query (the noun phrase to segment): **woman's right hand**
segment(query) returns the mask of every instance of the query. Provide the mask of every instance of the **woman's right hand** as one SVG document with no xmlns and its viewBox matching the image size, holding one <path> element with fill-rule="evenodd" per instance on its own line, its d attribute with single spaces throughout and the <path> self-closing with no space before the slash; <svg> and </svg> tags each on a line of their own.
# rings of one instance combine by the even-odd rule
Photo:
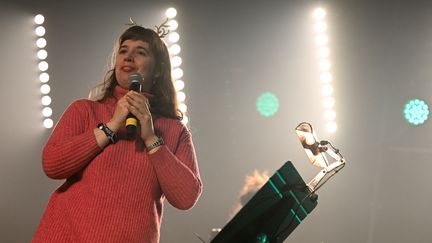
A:
<svg viewBox="0 0 432 243">
<path fill-rule="evenodd" d="M 117 132 L 125 123 L 125 121 L 129 112 L 129 105 L 126 99 L 126 95 L 119 99 L 118 101 L 113 115 L 110 121 L 106 124 L 113 132 Z"/>
</svg>

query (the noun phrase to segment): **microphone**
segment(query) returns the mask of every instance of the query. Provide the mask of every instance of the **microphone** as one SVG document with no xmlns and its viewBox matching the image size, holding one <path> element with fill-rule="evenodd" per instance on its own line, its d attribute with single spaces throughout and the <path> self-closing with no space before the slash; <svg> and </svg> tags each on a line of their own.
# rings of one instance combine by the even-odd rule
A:
<svg viewBox="0 0 432 243">
<path fill-rule="evenodd" d="M 126 119 L 126 129 L 128 138 L 133 138 L 136 133 L 136 129 L 138 124 L 138 120 L 130 111 Z M 129 75 L 128 79 L 129 85 L 130 83 L 129 89 L 137 92 L 141 92 L 142 91 L 142 87 L 143 79 L 141 75 L 137 73 L 133 73 Z"/>
</svg>

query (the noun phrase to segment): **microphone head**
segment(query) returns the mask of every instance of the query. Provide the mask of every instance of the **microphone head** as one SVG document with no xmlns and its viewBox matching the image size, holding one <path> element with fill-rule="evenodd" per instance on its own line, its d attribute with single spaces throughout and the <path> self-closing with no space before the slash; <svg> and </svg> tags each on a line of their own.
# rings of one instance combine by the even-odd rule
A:
<svg viewBox="0 0 432 243">
<path fill-rule="evenodd" d="M 130 86 L 129 89 L 132 90 L 139 92 L 141 92 L 142 85 L 143 81 L 143 77 L 138 73 L 133 73 L 128 76 L 128 82 Z"/>
</svg>

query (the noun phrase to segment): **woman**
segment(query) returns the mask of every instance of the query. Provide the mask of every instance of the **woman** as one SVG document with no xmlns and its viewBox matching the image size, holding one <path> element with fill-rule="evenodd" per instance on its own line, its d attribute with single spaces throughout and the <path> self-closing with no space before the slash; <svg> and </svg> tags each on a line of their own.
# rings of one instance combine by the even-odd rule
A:
<svg viewBox="0 0 432 243">
<path fill-rule="evenodd" d="M 171 79 L 169 54 L 165 45 L 157 33 L 152 30 L 135 25 L 127 29 L 119 38 L 116 48 L 114 68 L 108 73 L 102 98 L 97 101 L 83 99 L 73 102 L 63 114 L 44 148 L 42 158 L 43 168 L 48 177 L 55 179 L 66 179 L 66 182 L 53 193 L 32 242 L 158 242 L 164 199 L 177 208 L 184 210 L 192 208 L 201 194 L 202 184 L 190 132 L 181 122 L 181 113 L 178 112 L 174 86 Z M 130 112 L 139 120 L 136 138 L 130 139 L 126 136 L 125 121 Z M 136 73 L 143 77 L 142 92 L 129 91 L 128 77 Z"/>
</svg>

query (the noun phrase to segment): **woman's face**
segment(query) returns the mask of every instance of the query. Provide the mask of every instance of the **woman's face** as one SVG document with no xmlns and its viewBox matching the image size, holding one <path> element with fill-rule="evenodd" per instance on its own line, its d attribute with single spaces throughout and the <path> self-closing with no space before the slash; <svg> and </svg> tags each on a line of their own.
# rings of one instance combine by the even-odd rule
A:
<svg viewBox="0 0 432 243">
<path fill-rule="evenodd" d="M 153 76 L 153 72 L 155 65 L 155 60 L 154 55 L 150 49 L 149 43 L 145 42 L 141 40 L 125 40 L 121 45 L 119 49 L 116 57 L 115 66 L 115 70 L 116 78 L 120 86 L 126 89 L 129 89 L 129 85 L 128 80 L 129 75 L 133 73 L 138 73 L 142 75 L 144 82 L 142 87 L 143 91 L 150 92 L 152 86 Z"/>
</svg>

